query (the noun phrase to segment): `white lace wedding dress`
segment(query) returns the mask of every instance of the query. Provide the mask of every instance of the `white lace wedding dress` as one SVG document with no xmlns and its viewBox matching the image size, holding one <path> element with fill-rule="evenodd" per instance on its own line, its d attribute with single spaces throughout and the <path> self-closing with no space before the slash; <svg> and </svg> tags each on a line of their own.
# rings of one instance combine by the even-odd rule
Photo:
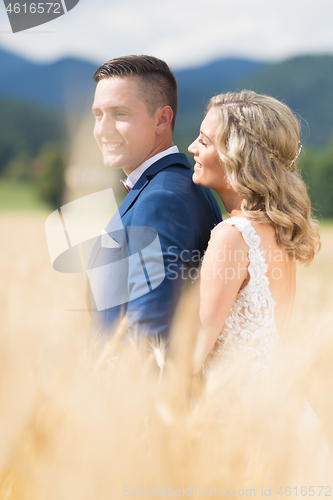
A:
<svg viewBox="0 0 333 500">
<path fill-rule="evenodd" d="M 248 284 L 242 289 L 238 293 L 214 348 L 212 361 L 213 365 L 218 364 L 218 368 L 224 369 L 234 360 L 242 363 L 243 358 L 246 362 L 246 382 L 254 381 L 257 377 L 266 373 L 270 360 L 276 351 L 280 342 L 274 316 L 275 302 L 271 295 L 267 274 L 268 266 L 265 260 L 263 249 L 260 247 L 261 241 L 250 221 L 242 217 L 232 217 L 220 223 L 234 225 L 240 232 L 249 249 L 248 254 L 249 261 L 248 270 L 250 277 Z M 296 431 L 303 440 L 303 436 L 315 436 L 319 429 L 319 420 L 306 399 L 299 417 Z M 317 477 L 323 477 L 327 468 L 327 459 L 330 449 L 330 442 L 326 439 L 319 436 L 313 462 Z M 213 371 L 213 377 L 208 379 L 207 392 L 219 390 L 219 381 Z M 220 417 L 227 422 L 228 410 L 224 405 L 220 410 Z M 222 373 L 217 371 L 218 376 Z"/>
<path fill-rule="evenodd" d="M 250 375 L 255 376 L 266 371 L 268 360 L 276 348 L 279 341 L 274 315 L 275 302 L 272 297 L 269 286 L 269 280 L 266 274 L 268 266 L 265 260 L 260 238 L 249 220 L 242 217 L 232 217 L 220 223 L 234 225 L 241 233 L 245 242 L 249 248 L 248 253 L 249 262 L 248 269 L 250 279 L 247 285 L 239 291 L 213 350 L 214 359 L 225 363 L 234 359 L 247 358 Z"/>
</svg>

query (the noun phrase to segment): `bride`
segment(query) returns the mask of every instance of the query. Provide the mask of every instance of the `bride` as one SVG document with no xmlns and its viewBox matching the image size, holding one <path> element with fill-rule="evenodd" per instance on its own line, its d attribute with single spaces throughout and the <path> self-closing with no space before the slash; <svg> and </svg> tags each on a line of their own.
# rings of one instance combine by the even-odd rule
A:
<svg viewBox="0 0 333 500">
<path fill-rule="evenodd" d="M 296 261 L 309 264 L 320 246 L 318 226 L 312 217 L 310 202 L 305 185 L 297 171 L 296 160 L 300 152 L 299 139 L 299 123 L 290 109 L 276 99 L 245 90 L 239 93 L 228 93 L 219 95 L 211 99 L 197 139 L 188 148 L 194 155 L 195 162 L 193 179 L 195 183 L 215 190 L 220 197 L 230 217 L 214 228 L 200 271 L 200 318 L 202 326 L 201 347 L 196 353 L 193 370 L 199 371 L 208 354 L 226 362 L 233 357 L 243 353 L 250 358 L 250 372 L 255 375 L 264 371 L 270 355 L 288 325 L 295 295 Z"/>
</svg>

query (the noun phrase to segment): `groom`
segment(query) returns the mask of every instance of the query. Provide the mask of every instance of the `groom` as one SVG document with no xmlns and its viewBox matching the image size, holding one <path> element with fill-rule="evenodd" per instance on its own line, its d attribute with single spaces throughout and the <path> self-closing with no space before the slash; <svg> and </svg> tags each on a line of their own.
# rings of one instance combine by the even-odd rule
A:
<svg viewBox="0 0 333 500">
<path fill-rule="evenodd" d="M 105 166 L 113 169 L 122 168 L 127 177 L 124 186 L 128 194 L 119 208 L 117 216 L 113 217 L 96 246 L 90 259 L 90 267 L 97 271 L 98 278 L 90 282 L 90 289 L 93 328 L 105 332 L 116 325 L 125 313 L 130 330 L 167 338 L 170 326 L 183 285 L 193 277 L 207 246 L 211 230 L 221 219 L 220 209 L 210 191 L 191 182 L 193 171 L 187 159 L 172 142 L 178 99 L 176 79 L 165 62 L 151 56 L 137 56 L 131 55 L 110 60 L 97 69 L 93 79 L 97 85 L 92 111 L 95 117 L 94 136 L 102 153 Z"/>
</svg>

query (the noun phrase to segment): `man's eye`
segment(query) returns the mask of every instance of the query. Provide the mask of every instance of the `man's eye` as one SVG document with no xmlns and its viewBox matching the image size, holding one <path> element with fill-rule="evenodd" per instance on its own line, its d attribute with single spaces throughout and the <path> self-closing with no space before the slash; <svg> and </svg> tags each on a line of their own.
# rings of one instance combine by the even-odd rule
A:
<svg viewBox="0 0 333 500">
<path fill-rule="evenodd" d="M 115 113 L 116 118 L 117 117 L 121 117 L 120 118 L 125 116 L 126 114 L 123 112 L 119 112 Z"/>
</svg>

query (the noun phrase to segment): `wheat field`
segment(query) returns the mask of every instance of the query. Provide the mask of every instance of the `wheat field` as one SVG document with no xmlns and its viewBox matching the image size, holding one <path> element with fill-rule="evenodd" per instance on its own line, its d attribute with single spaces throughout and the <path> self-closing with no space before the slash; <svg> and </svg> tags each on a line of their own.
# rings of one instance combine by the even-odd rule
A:
<svg viewBox="0 0 333 500">
<path fill-rule="evenodd" d="M 1 214 L 0 346 L 0 500 L 116 500 L 128 497 L 159 497 L 178 496 L 195 498 L 228 496 L 236 498 L 269 496 L 274 499 L 304 497 L 322 498 L 333 496 L 333 330 L 333 226 L 322 226 L 322 249 L 309 268 L 299 266 L 297 296 L 290 330 L 266 377 L 251 386 L 244 381 L 241 366 L 235 366 L 231 371 L 214 370 L 205 377 L 189 377 L 185 369 L 196 325 L 195 304 L 189 299 L 183 303 L 174 327 L 170 355 L 164 360 L 162 346 L 147 346 L 143 343 L 120 343 L 118 336 L 101 347 L 88 338 L 89 317 L 85 310 L 84 275 L 59 274 L 51 268 L 44 231 L 46 214 Z"/>
</svg>

